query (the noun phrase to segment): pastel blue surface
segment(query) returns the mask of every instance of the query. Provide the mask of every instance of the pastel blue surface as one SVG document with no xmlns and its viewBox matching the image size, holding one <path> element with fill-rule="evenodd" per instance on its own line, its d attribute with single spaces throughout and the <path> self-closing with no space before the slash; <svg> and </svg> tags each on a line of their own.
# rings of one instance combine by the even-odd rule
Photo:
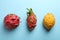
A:
<svg viewBox="0 0 60 40">
<path fill-rule="evenodd" d="M 60 0 L 0 0 L 0 40 L 60 40 Z M 11 31 L 7 30 L 4 25 L 3 21 L 5 16 L 8 14 L 11 14 L 9 13 L 14 13 L 20 17 L 21 18 L 21 22 L 19 26 L 15 29 Z M 25 8 L 32 8 L 37 17 L 37 25 L 34 30 L 30 32 L 27 28 L 26 22 L 27 14 L 26 16 L 27 12 L 27 9 Z M 56 22 L 53 28 L 49 31 L 48 31 L 45 29 L 44 28 L 42 24 L 43 18 L 48 12 L 52 12 L 54 14 L 56 21 Z"/>
</svg>

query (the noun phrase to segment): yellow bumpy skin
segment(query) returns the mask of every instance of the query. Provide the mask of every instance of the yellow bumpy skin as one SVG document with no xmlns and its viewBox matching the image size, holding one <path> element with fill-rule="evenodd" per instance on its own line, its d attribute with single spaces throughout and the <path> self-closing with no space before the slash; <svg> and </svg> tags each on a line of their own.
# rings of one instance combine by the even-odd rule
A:
<svg viewBox="0 0 60 40">
<path fill-rule="evenodd" d="M 53 14 L 51 13 L 46 13 L 48 14 L 44 16 L 43 23 L 44 27 L 48 30 L 49 30 L 53 27 L 55 23 L 55 19 Z"/>
</svg>

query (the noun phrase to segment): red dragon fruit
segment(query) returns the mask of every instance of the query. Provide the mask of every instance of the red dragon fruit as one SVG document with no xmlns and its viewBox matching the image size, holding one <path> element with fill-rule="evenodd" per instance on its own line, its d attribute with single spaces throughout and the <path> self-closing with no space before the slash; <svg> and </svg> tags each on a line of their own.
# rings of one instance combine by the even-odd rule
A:
<svg viewBox="0 0 60 40">
<path fill-rule="evenodd" d="M 4 24 L 7 29 L 12 30 L 10 29 L 15 29 L 19 24 L 20 20 L 18 19 L 20 19 L 17 15 L 13 14 L 7 14 L 9 15 L 5 16 L 4 20 Z"/>
<path fill-rule="evenodd" d="M 36 16 L 33 11 L 32 8 L 28 9 L 27 7 L 28 12 L 27 13 L 28 18 L 27 16 L 27 25 L 29 30 L 33 30 L 35 28 L 37 21 Z"/>
</svg>

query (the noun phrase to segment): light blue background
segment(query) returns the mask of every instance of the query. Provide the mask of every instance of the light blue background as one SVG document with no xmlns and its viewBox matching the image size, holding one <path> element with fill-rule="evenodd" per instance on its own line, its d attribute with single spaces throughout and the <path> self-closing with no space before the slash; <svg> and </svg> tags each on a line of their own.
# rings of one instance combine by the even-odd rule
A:
<svg viewBox="0 0 60 40">
<path fill-rule="evenodd" d="M 60 1 L 58 0 L 0 0 L 0 40 L 60 40 Z M 7 30 L 4 25 L 3 22 L 4 17 L 8 14 L 10 13 L 15 13 L 17 15 L 21 18 L 21 22 L 19 26 L 15 29 L 11 31 Z M 28 31 L 26 23 L 27 13 L 27 9 L 25 8 L 32 8 L 37 17 L 37 25 L 33 31 L 32 32 Z M 54 14 L 56 21 L 55 25 L 54 26 L 49 32 L 45 29 L 44 28 L 42 24 L 43 18 L 48 12 L 52 12 Z"/>
</svg>

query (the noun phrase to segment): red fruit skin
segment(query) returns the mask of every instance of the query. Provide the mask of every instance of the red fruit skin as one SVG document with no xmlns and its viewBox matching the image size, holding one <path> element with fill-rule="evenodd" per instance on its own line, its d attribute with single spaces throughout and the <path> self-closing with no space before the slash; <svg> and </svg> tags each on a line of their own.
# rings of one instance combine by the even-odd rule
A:
<svg viewBox="0 0 60 40">
<path fill-rule="evenodd" d="M 36 21 L 36 17 L 33 13 L 31 16 L 30 14 L 27 18 L 27 23 L 29 30 L 33 30 L 35 28 L 37 20 Z"/>
<path fill-rule="evenodd" d="M 4 20 L 4 24 L 6 28 L 10 30 L 16 28 L 19 24 L 20 21 L 18 20 L 20 19 L 17 15 L 13 14 L 7 14 L 9 15 L 5 16 Z"/>
</svg>

